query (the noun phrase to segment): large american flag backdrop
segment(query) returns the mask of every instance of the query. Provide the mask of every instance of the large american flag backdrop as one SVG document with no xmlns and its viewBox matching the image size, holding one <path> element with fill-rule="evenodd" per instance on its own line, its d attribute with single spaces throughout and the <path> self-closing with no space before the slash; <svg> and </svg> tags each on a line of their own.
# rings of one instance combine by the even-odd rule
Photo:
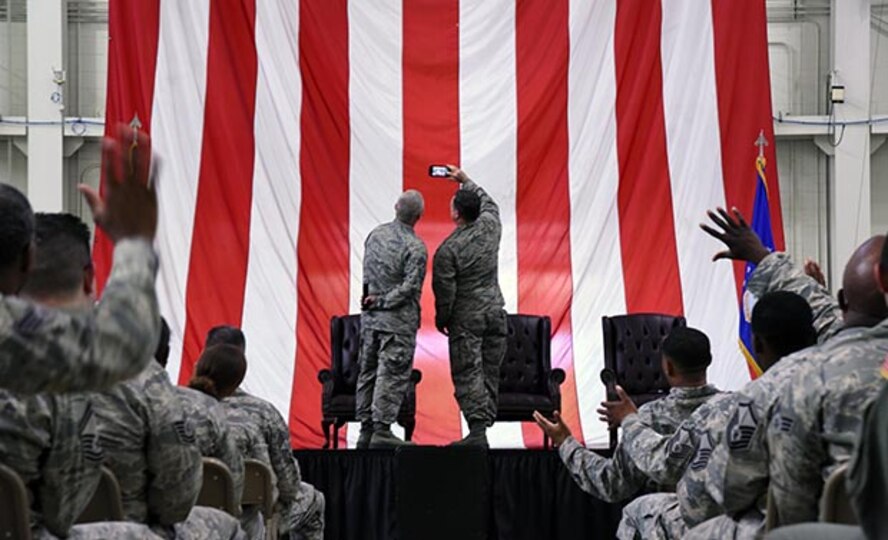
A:
<svg viewBox="0 0 888 540">
<path fill-rule="evenodd" d="M 743 268 L 709 261 L 720 246 L 696 228 L 709 208 L 728 205 L 750 212 L 756 187 L 754 143 L 761 129 L 773 142 L 764 0 L 111 0 L 107 125 L 139 119 L 161 161 L 158 295 L 173 331 L 170 377 L 182 384 L 188 380 L 209 327 L 223 323 L 241 326 L 247 334 L 249 366 L 245 389 L 272 401 L 288 419 L 295 447 L 318 447 L 322 441 L 318 371 L 329 365 L 329 318 L 359 310 L 363 240 L 375 225 L 393 218 L 393 204 L 401 191 L 412 187 L 424 193 L 428 210 L 416 229 L 432 254 L 451 229 L 449 202 L 455 185 L 426 177 L 430 163 L 458 163 L 500 203 L 504 228 L 500 257 L 500 279 L 509 312 L 549 315 L 553 322 L 552 360 L 568 374 L 563 388 L 563 414 L 577 436 L 588 443 L 605 442 L 607 433 L 594 411 L 603 397 L 601 316 L 638 312 L 681 314 L 712 337 L 714 352 L 713 381 L 734 389 L 750 377 L 738 347 L 738 293 Z M 418 389 L 416 442 L 438 445 L 458 438 L 465 429 L 454 400 L 445 337 L 434 331 L 433 297 L 427 275 L 415 363 L 425 376 Z M 490 435 L 494 447 L 533 447 L 542 443 L 535 425 L 496 425 Z M 769 186 L 778 248 L 783 242 L 773 144 L 767 148 Z M 110 246 L 100 237 L 95 251 L 100 284 L 110 264 Z M 343 437 L 353 442 L 357 430 L 352 426 Z"/>
</svg>

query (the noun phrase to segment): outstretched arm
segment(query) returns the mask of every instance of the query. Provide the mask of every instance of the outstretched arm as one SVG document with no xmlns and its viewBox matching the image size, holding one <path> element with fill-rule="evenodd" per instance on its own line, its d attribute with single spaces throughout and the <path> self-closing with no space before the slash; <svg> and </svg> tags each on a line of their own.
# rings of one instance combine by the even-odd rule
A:
<svg viewBox="0 0 888 540">
<path fill-rule="evenodd" d="M 448 165 L 450 172 L 450 178 L 461 184 L 461 188 L 476 193 L 479 197 L 481 201 L 480 214 L 479 219 L 485 218 L 494 220 L 500 222 L 500 214 L 498 206 L 491 196 L 482 188 L 466 175 L 466 173 L 454 165 Z"/>
</svg>

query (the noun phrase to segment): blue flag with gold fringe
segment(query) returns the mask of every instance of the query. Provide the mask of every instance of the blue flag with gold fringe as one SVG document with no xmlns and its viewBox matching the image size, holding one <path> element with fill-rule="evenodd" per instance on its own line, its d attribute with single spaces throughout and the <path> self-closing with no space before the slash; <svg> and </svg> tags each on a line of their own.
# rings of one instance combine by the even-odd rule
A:
<svg viewBox="0 0 888 540">
<path fill-rule="evenodd" d="M 769 250 L 775 249 L 771 219 L 769 196 L 765 172 L 766 161 L 762 147 L 767 144 L 762 133 L 756 144 L 759 145 L 760 151 L 755 163 L 756 175 L 756 189 L 750 226 Z M 751 322 L 751 313 L 754 306 L 747 292 L 747 283 L 750 276 L 757 266 L 749 261 L 746 265 L 740 307 L 739 339 L 741 350 L 747 362 L 752 378 L 756 378 L 763 373 L 755 358 L 753 350 Z"/>
</svg>

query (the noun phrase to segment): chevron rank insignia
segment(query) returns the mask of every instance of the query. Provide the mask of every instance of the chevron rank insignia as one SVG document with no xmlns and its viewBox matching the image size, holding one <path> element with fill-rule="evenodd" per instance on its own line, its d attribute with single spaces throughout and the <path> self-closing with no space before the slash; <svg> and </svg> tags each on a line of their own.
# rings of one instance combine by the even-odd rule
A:
<svg viewBox="0 0 888 540">
<path fill-rule="evenodd" d="M 707 431 L 701 436 L 699 444 L 693 460 L 692 461 L 689 466 L 691 470 L 698 471 L 705 469 L 708 464 L 714 448 L 714 442 L 709 432 Z"/>
<path fill-rule="evenodd" d="M 758 422 L 752 408 L 752 403 L 749 401 L 743 401 L 739 405 L 728 426 L 726 433 L 728 446 L 731 450 L 742 451 L 748 450 L 757 427 Z"/>
</svg>

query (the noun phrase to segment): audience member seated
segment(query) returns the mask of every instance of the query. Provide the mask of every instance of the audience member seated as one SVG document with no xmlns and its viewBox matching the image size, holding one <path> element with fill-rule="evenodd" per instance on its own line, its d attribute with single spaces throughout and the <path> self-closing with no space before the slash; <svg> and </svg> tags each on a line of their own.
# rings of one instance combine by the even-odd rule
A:
<svg viewBox="0 0 888 540">
<path fill-rule="evenodd" d="M 32 250 L 34 219 L 30 205 L 22 194 L 9 185 L 0 184 L 0 334 L 0 387 L 21 393 L 97 390 L 137 374 L 149 360 L 148 355 L 155 344 L 158 316 L 154 279 L 157 268 L 157 259 L 151 247 L 157 224 L 157 204 L 152 182 L 149 181 L 150 143 L 146 135 L 122 127 L 117 138 L 132 142 L 130 151 L 122 152 L 119 143 L 107 138 L 103 143 L 103 159 L 108 171 L 107 199 L 103 201 L 92 189 L 83 188 L 97 224 L 115 244 L 114 262 L 103 300 L 85 313 L 74 317 L 11 298 L 21 289 L 26 277 Z M 141 167 L 132 166 L 137 159 Z"/>
<path fill-rule="evenodd" d="M 625 432 L 622 442 L 636 458 L 635 465 L 651 478 L 659 483 L 678 482 L 688 470 L 705 468 L 740 398 L 740 393 L 720 395 L 697 408 L 679 427 L 672 436 L 663 436 L 636 422 L 623 422 Z M 751 321 L 758 360 L 767 375 L 773 366 L 783 364 L 784 357 L 813 344 L 815 340 L 812 309 L 799 295 L 788 292 L 774 292 L 763 295 L 753 309 Z M 683 487 L 679 482 L 678 494 L 659 493 L 640 497 L 625 507 L 618 533 L 620 539 L 646 538 L 656 539 L 681 538 L 687 529 L 678 505 Z"/>
<path fill-rule="evenodd" d="M 246 362 L 242 350 L 230 345 L 213 345 L 204 350 L 196 365 L 194 373 L 189 383 L 189 388 L 182 388 L 180 391 L 198 395 L 206 403 L 220 414 L 225 427 L 227 445 L 231 445 L 236 453 L 242 481 L 244 459 L 257 459 L 270 464 L 267 447 L 256 425 L 240 410 L 222 405 L 218 400 L 231 394 L 238 386 L 246 371 Z M 251 540 L 261 540 L 267 535 L 260 507 L 244 507 L 240 524 Z M 238 493 L 242 492 L 242 482 L 235 487 Z"/>
<path fill-rule="evenodd" d="M 3 411 L 3 427 L 0 431 L 0 461 L 14 470 L 21 478 L 29 493 L 32 533 L 35 538 L 153 538 L 151 531 L 137 524 L 107 523 L 72 526 L 89 502 L 99 482 L 103 451 L 98 444 L 97 423 L 88 394 L 39 394 L 28 397 L 19 396 L 7 390 L 0 390 L 0 407 Z M 93 276 L 89 247 L 89 230 L 80 220 L 68 214 L 37 214 L 33 264 L 23 293 L 28 299 L 46 306 L 74 312 L 91 309 Z"/>
<path fill-rule="evenodd" d="M 661 435 L 671 435 L 692 412 L 720 391 L 707 382 L 706 371 L 712 360 L 709 338 L 697 329 L 680 327 L 674 329 L 662 342 L 662 368 L 670 386 L 670 393 L 664 398 L 646 403 L 637 410 L 636 421 Z M 556 411 L 554 424 L 537 411 L 534 416 L 540 426 L 559 448 L 559 454 L 574 479 L 583 490 L 602 500 L 613 502 L 625 500 L 647 487 L 652 490 L 663 491 L 674 491 L 674 485 L 655 486 L 634 464 L 632 456 L 627 454 L 625 446 L 618 443 L 612 458 L 607 459 L 592 451 L 584 448 L 571 434 L 569 429 Z M 607 407 L 633 402 L 624 398 L 621 402 L 602 404 Z M 625 396 L 623 389 L 617 386 L 619 396 Z"/>
<path fill-rule="evenodd" d="M 298 464 L 292 455 L 288 427 L 282 416 L 271 403 L 245 392 L 239 388 L 246 373 L 246 362 L 245 358 L 246 340 L 240 329 L 224 326 L 210 329 L 205 345 L 207 349 L 215 345 L 229 345 L 240 349 L 244 369 L 207 370 L 200 375 L 214 374 L 213 379 L 219 397 L 227 407 L 240 410 L 253 424 L 258 426 L 266 443 L 271 467 L 277 478 L 279 512 L 284 519 L 282 528 L 289 531 L 290 537 L 308 540 L 319 540 L 323 539 L 325 502 L 323 494 L 307 483 L 301 481 L 301 475 Z"/>
<path fill-rule="evenodd" d="M 855 331 L 851 328 L 839 335 L 827 362 L 805 366 L 782 391 L 779 400 L 779 420 L 768 426 L 767 442 L 771 450 L 769 470 L 778 526 L 817 519 L 819 495 L 822 491 L 824 479 L 839 465 L 850 460 L 853 442 L 860 431 L 863 411 L 867 403 L 876 398 L 885 381 L 878 375 L 888 355 L 888 312 L 885 295 L 880 292 L 888 283 L 888 244 L 883 237 L 877 237 L 863 244 L 846 268 L 843 303 L 846 308 L 846 324 L 869 328 Z M 867 257 L 857 257 L 865 249 Z"/>
<path fill-rule="evenodd" d="M 864 414 L 863 426 L 852 463 L 847 485 L 851 502 L 861 524 L 857 526 L 822 523 L 807 523 L 783 527 L 772 532 L 767 536 L 767 540 L 877 540 L 888 537 L 888 515 L 884 511 L 884 503 L 888 494 L 888 385 L 883 380 L 881 390 L 878 396 L 867 408 Z M 883 378 L 888 378 L 888 366 L 884 366 L 880 371 Z"/>
<path fill-rule="evenodd" d="M 146 369 L 135 378 L 96 396 L 96 412 L 100 421 L 100 441 L 106 452 L 106 464 L 117 477 L 121 490 L 125 520 L 149 525 L 154 532 L 166 538 L 201 538 L 242 539 L 246 538 L 236 519 L 218 510 L 193 506 L 202 486 L 202 457 L 195 437 L 194 424 L 186 417 L 181 401 L 160 363 L 150 362 Z"/>
</svg>

